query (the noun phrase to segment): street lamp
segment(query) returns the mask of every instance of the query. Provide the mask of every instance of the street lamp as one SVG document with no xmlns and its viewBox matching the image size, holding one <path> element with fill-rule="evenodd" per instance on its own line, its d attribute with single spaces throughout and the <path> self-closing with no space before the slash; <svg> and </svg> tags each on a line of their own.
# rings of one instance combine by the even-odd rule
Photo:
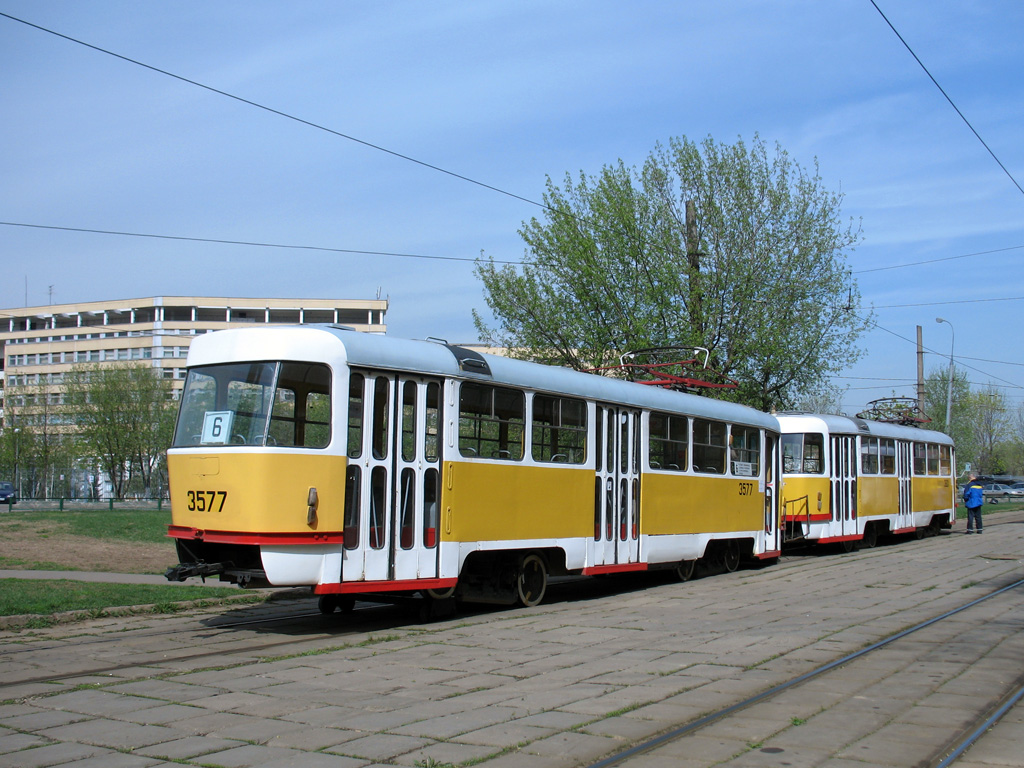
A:
<svg viewBox="0 0 1024 768">
<path fill-rule="evenodd" d="M 936 322 L 949 324 L 951 329 L 951 345 L 949 361 L 948 382 L 946 411 L 945 428 L 947 434 L 950 430 L 952 392 L 954 369 L 953 354 L 955 338 L 955 331 L 951 322 L 942 318 L 936 318 Z"/>
</svg>

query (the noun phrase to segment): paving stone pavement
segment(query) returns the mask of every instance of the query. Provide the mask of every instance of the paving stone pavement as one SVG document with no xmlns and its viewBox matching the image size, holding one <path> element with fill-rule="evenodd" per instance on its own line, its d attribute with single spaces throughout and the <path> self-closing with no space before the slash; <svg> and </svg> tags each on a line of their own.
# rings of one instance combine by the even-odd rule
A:
<svg viewBox="0 0 1024 768">
<path fill-rule="evenodd" d="M 0 632 L 0 766 L 274 766 L 360 768 L 378 766 L 585 767 L 612 753 L 777 685 L 1023 577 L 1024 513 L 1000 512 L 986 517 L 985 536 L 950 534 L 841 555 L 788 557 L 778 565 L 676 583 L 654 576 L 551 588 L 551 601 L 535 608 L 470 613 L 429 624 L 410 623 L 412 614 L 388 608 L 371 630 L 340 614 L 280 630 L 271 624 L 220 631 L 209 608 L 184 615 L 115 617 L 42 630 Z M 916 635 L 626 763 L 633 766 L 906 766 L 927 757 L 1001 697 L 1024 672 L 1024 586 Z M 1019 706 L 958 762 L 963 766 L 1024 766 L 1024 717 Z M 231 609 L 232 616 L 270 616 L 288 606 Z M 197 648 L 216 655 L 196 658 Z"/>
</svg>

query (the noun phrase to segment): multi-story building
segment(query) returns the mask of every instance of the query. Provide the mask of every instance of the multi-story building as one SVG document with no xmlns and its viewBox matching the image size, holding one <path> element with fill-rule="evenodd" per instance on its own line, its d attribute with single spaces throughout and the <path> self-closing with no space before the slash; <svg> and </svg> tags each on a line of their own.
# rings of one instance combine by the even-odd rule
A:
<svg viewBox="0 0 1024 768">
<path fill-rule="evenodd" d="M 183 385 L 185 358 L 193 337 L 207 332 L 256 323 L 277 324 L 335 323 L 351 326 L 362 331 L 384 333 L 387 299 L 355 300 L 240 298 L 167 296 L 146 298 L 0 309 L 0 425 L 9 425 L 11 413 L 20 411 L 26 426 L 37 420 L 49 404 L 60 404 L 63 376 L 76 365 L 131 361 L 147 362 L 169 379 L 176 394 Z"/>
</svg>

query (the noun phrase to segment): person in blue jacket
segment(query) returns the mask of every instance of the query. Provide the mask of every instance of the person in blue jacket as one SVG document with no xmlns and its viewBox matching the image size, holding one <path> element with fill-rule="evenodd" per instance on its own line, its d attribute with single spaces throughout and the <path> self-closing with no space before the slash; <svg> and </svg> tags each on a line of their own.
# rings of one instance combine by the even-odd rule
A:
<svg viewBox="0 0 1024 768">
<path fill-rule="evenodd" d="M 972 474 L 963 491 L 963 497 L 967 512 L 967 526 L 966 533 L 971 534 L 976 529 L 978 534 L 982 533 L 983 529 L 981 509 L 984 502 L 983 487 L 981 483 L 977 481 L 976 476 Z"/>
</svg>

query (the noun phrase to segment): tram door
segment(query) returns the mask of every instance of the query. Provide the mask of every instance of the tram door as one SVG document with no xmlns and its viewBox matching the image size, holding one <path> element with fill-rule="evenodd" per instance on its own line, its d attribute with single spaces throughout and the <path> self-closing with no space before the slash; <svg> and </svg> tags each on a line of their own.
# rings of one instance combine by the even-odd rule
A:
<svg viewBox="0 0 1024 768">
<path fill-rule="evenodd" d="M 438 576 L 437 524 L 440 501 L 440 470 L 442 385 L 438 380 L 392 373 L 354 373 L 350 397 L 349 426 L 350 435 L 348 493 L 356 493 L 346 506 L 346 551 L 342 580 L 407 580 Z M 362 403 L 355 400 L 360 378 L 363 382 Z M 358 450 L 354 445 L 353 432 L 363 432 Z"/>
<path fill-rule="evenodd" d="M 831 490 L 832 512 L 831 536 L 846 536 L 858 534 L 858 527 L 856 511 L 857 500 L 856 485 L 856 438 L 851 436 L 833 436 L 831 440 Z"/>
<path fill-rule="evenodd" d="M 912 499 L 912 457 L 911 453 L 912 443 L 905 441 L 896 441 L 896 457 L 899 493 L 896 529 L 902 529 L 914 527 Z"/>
<path fill-rule="evenodd" d="M 640 474 L 639 469 L 640 414 L 636 411 L 598 406 L 597 413 L 598 447 L 595 502 L 595 531 L 592 561 L 594 565 L 625 564 L 639 562 L 639 497 Z"/>
<path fill-rule="evenodd" d="M 769 551 L 781 551 L 780 513 L 778 502 L 781 479 L 781 466 L 778 448 L 778 438 L 774 435 L 763 432 L 765 444 L 764 459 L 765 463 L 764 468 L 765 487 L 764 502 L 765 506 L 764 513 L 765 549 Z"/>
</svg>

